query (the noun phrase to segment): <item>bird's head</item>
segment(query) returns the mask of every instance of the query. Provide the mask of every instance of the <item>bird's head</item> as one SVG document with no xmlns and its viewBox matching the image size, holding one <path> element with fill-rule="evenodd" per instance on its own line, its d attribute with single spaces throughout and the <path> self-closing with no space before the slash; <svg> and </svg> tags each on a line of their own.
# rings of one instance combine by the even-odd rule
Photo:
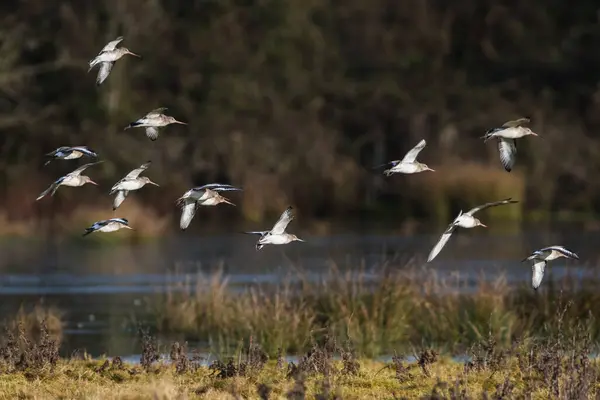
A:
<svg viewBox="0 0 600 400">
<path fill-rule="evenodd" d="M 539 135 L 534 132 L 529 128 L 525 127 L 523 127 L 524 130 L 526 135 L 539 136 Z"/>
<path fill-rule="evenodd" d="M 87 183 L 88 183 L 98 186 L 98 184 L 92 180 L 87 176 L 81 176 L 81 177 L 83 180 L 84 184 Z"/>
<path fill-rule="evenodd" d="M 434 171 L 436 170 L 432 169 L 427 165 L 423 163 L 419 163 L 419 166 L 422 171 Z"/>
<path fill-rule="evenodd" d="M 488 227 L 482 223 L 479 219 L 475 218 L 475 226 L 487 227 L 486 228 Z"/>
<path fill-rule="evenodd" d="M 127 48 L 124 47 L 120 49 L 123 53 L 124 54 L 128 54 L 136 57 L 141 58 L 141 56 L 137 54 L 132 52 Z"/>
<path fill-rule="evenodd" d="M 292 234 L 291 237 L 292 241 L 298 241 L 303 242 L 305 241 L 299 238 L 295 235 Z"/>
<path fill-rule="evenodd" d="M 150 180 L 150 178 L 146 177 L 142 177 L 142 182 L 143 180 L 144 184 L 149 184 L 157 186 L 161 186 L 160 185 Z"/>
<path fill-rule="evenodd" d="M 171 124 L 178 124 L 187 125 L 187 123 L 176 120 L 174 117 L 170 116 L 168 116 L 167 119 L 168 123 Z"/>
</svg>

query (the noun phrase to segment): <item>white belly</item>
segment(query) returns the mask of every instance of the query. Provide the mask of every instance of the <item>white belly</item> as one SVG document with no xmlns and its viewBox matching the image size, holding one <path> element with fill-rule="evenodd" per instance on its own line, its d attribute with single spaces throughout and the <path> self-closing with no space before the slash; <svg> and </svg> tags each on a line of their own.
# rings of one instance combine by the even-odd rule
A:
<svg viewBox="0 0 600 400">
<path fill-rule="evenodd" d="M 78 187 L 84 185 L 84 183 L 80 176 L 75 176 L 77 177 L 68 177 L 63 180 L 60 184 L 60 185 L 72 187 Z"/>
<path fill-rule="evenodd" d="M 289 236 L 285 235 L 267 235 L 259 240 L 260 245 L 261 244 L 272 244 L 277 245 L 286 244 L 290 242 Z"/>
<path fill-rule="evenodd" d="M 400 163 L 391 169 L 392 172 L 397 173 L 401 173 L 410 174 L 414 173 L 419 172 L 418 169 L 417 165 L 413 163 Z"/>
<path fill-rule="evenodd" d="M 137 190 L 144 186 L 146 184 L 136 180 L 127 180 L 120 183 L 119 183 L 117 191 L 118 190 L 125 190 L 130 191 Z"/>
<path fill-rule="evenodd" d="M 66 160 L 77 159 L 81 157 L 82 157 L 83 153 L 76 151 L 74 151 L 65 157 L 63 158 Z"/>
<path fill-rule="evenodd" d="M 106 233 L 116 231 L 120 229 L 121 229 L 121 224 L 120 224 L 112 222 L 99 229 L 100 232 L 104 232 Z"/>
<path fill-rule="evenodd" d="M 460 227 L 465 228 L 472 228 L 476 226 L 476 222 L 474 217 L 469 214 L 462 214 L 456 219 L 455 224 Z"/>
<path fill-rule="evenodd" d="M 501 131 L 495 133 L 494 136 L 499 137 L 510 139 L 516 139 L 525 136 L 525 130 L 519 127 L 515 128 L 508 128 Z"/>
<path fill-rule="evenodd" d="M 216 197 L 212 197 L 205 200 L 200 200 L 200 204 L 204 206 L 213 206 L 219 204 L 218 198 Z"/>
</svg>

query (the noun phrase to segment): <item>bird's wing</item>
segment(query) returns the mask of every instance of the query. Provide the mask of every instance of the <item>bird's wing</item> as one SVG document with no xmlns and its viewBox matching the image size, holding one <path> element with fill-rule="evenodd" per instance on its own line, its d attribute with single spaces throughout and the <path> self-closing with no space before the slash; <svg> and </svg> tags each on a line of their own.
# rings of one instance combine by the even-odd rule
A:
<svg viewBox="0 0 600 400">
<path fill-rule="evenodd" d="M 106 223 L 115 222 L 124 225 L 129 225 L 129 223 L 127 219 L 123 218 L 112 218 L 110 219 L 105 221 Z"/>
<path fill-rule="evenodd" d="M 507 204 L 511 204 L 518 203 L 518 201 L 508 198 L 506 199 L 494 202 L 487 203 L 478 206 L 465 213 L 471 215 L 471 216 L 477 212 L 490 207 L 502 205 Z"/>
<path fill-rule="evenodd" d="M 111 41 L 106 45 L 104 47 L 100 52 L 101 53 L 108 51 L 113 51 L 116 47 L 123 39 L 123 37 L 121 36 L 116 39 L 112 41 Z"/>
<path fill-rule="evenodd" d="M 96 161 L 98 162 L 88 163 L 83 165 L 76 169 L 67 175 L 76 176 L 80 175 L 83 171 L 89 167 L 103 162 L 104 161 Z"/>
<path fill-rule="evenodd" d="M 47 195 L 51 193 L 52 196 L 56 191 L 59 185 L 55 182 L 54 182 L 44 191 L 36 198 L 36 201 L 38 201 Z"/>
<path fill-rule="evenodd" d="M 194 191 L 199 191 L 207 189 L 209 189 L 217 192 L 222 191 L 242 191 L 243 189 L 232 186 L 233 185 L 214 183 L 210 183 L 212 184 L 208 184 L 198 187 L 191 189 Z"/>
<path fill-rule="evenodd" d="M 88 156 L 93 157 L 97 157 L 97 153 L 90 149 L 86 146 L 77 146 L 69 148 L 70 151 L 77 151 L 82 153 Z"/>
<path fill-rule="evenodd" d="M 403 163 L 411 163 L 415 161 L 419 153 L 423 150 L 426 145 L 426 141 L 423 139 L 412 149 L 406 154 L 402 160 Z"/>
<path fill-rule="evenodd" d="M 158 108 L 153 110 L 147 113 L 146 116 L 147 117 L 160 115 L 161 114 L 169 108 L 164 107 L 160 107 Z"/>
<path fill-rule="evenodd" d="M 116 210 L 122 203 L 126 198 L 128 194 L 128 191 L 126 190 L 121 190 L 117 192 L 113 202 L 113 210 Z"/>
<path fill-rule="evenodd" d="M 503 128 L 507 128 L 516 127 L 528 124 L 530 121 L 530 119 L 525 117 L 526 118 L 520 118 L 516 120 L 509 121 L 503 124 L 502 127 Z"/>
<path fill-rule="evenodd" d="M 262 237 L 266 236 L 269 232 L 270 231 L 249 231 L 245 232 L 242 232 L 246 234 L 259 235 Z"/>
<path fill-rule="evenodd" d="M 444 247 L 450 238 L 456 227 L 452 222 L 441 236 L 437 243 L 435 245 L 430 252 L 428 257 L 427 262 L 431 262 L 441 251 Z"/>
<path fill-rule="evenodd" d="M 188 199 L 183 202 L 182 209 L 182 213 L 180 219 L 180 229 L 183 230 L 187 229 L 195 215 L 198 206 L 196 202 L 192 200 Z"/>
<path fill-rule="evenodd" d="M 282 214 L 271 230 L 271 233 L 275 235 L 283 234 L 284 233 L 286 228 L 290 222 L 294 219 L 294 217 L 291 206 L 289 206 Z"/>
<path fill-rule="evenodd" d="M 67 146 L 63 146 L 56 149 L 51 152 L 46 154 L 46 156 L 52 157 L 57 155 L 58 153 L 67 151 L 71 149 L 71 148 Z"/>
<path fill-rule="evenodd" d="M 544 274 L 546 263 L 546 261 L 542 260 L 536 260 L 532 265 L 532 285 L 533 289 L 537 290 L 539 287 L 542 281 Z"/>
<path fill-rule="evenodd" d="M 386 166 L 391 165 L 392 167 L 397 165 L 402 161 L 400 160 L 395 160 L 373 167 L 373 169 L 378 169 Z"/>
<path fill-rule="evenodd" d="M 137 168 L 129 172 L 122 180 L 127 180 L 134 179 L 138 178 L 139 175 L 151 165 L 151 161 L 148 161 Z"/>
<path fill-rule="evenodd" d="M 563 246 L 548 246 L 550 247 L 543 248 L 539 250 L 540 252 L 551 251 L 553 250 L 558 252 L 562 254 L 568 258 L 579 260 L 579 256 L 575 253 L 567 249 Z"/>
<path fill-rule="evenodd" d="M 96 85 L 99 86 L 106 80 L 110 73 L 115 62 L 102 62 L 98 71 L 98 74 L 96 80 Z"/>
<path fill-rule="evenodd" d="M 500 156 L 500 160 L 502 164 L 506 171 L 510 172 L 515 164 L 517 150 L 516 143 L 516 139 L 507 139 L 499 137 L 498 140 L 498 149 Z"/>
<path fill-rule="evenodd" d="M 157 139 L 159 135 L 159 129 L 156 127 L 147 127 L 146 130 L 146 135 L 149 139 L 153 141 L 157 140 Z"/>
</svg>

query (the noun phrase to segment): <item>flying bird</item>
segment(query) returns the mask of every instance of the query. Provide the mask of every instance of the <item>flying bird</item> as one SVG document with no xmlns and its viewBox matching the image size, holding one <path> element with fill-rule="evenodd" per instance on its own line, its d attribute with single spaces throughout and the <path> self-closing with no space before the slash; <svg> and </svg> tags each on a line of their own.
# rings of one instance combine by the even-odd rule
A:
<svg viewBox="0 0 600 400">
<path fill-rule="evenodd" d="M 111 218 L 111 219 L 99 221 L 94 223 L 93 225 L 86 229 L 82 236 L 86 236 L 96 231 L 105 233 L 112 232 L 122 229 L 134 229 L 129 226 L 128 220 L 124 218 Z"/>
<path fill-rule="evenodd" d="M 85 155 L 85 156 L 93 158 L 97 158 L 99 156 L 97 154 L 86 146 L 76 146 L 72 147 L 66 146 L 62 146 L 51 152 L 46 154 L 46 156 L 51 158 L 43 165 L 47 165 L 53 160 L 67 160 L 76 159 L 80 158 Z"/>
<path fill-rule="evenodd" d="M 500 156 L 500 161 L 507 172 L 511 171 L 516 161 L 517 148 L 516 145 L 516 139 L 530 135 L 539 136 L 529 128 L 524 126 L 530 122 L 530 118 L 521 118 L 517 120 L 507 122 L 500 127 L 488 130 L 482 138 L 484 139 L 484 143 L 493 138 L 497 138 L 498 149 Z"/>
<path fill-rule="evenodd" d="M 68 174 L 60 178 L 51 185 L 43 192 L 37 197 L 36 201 L 41 199 L 49 194 L 53 196 L 60 186 L 64 186 L 77 187 L 82 186 L 87 183 L 89 183 L 97 186 L 98 184 L 90 179 L 88 176 L 81 175 L 82 172 L 89 167 L 103 162 L 101 160 L 97 162 L 89 163 L 81 166 Z"/>
<path fill-rule="evenodd" d="M 481 221 L 473 216 L 476 213 L 487 208 L 501 205 L 518 203 L 519 201 L 509 199 L 484 204 L 476 207 L 465 213 L 460 212 L 453 222 L 449 225 L 431 251 L 426 262 L 431 262 L 439 253 L 444 247 L 457 227 L 466 228 L 473 228 L 478 226 L 487 227 Z"/>
<path fill-rule="evenodd" d="M 151 111 L 143 117 L 129 124 L 125 129 L 125 130 L 136 127 L 146 127 L 146 136 L 153 141 L 157 140 L 160 128 L 164 127 L 171 124 L 179 124 L 186 125 L 188 124 L 177 120 L 173 117 L 162 114 L 168 108 L 162 107 Z"/>
<path fill-rule="evenodd" d="M 382 172 L 387 176 L 397 173 L 411 174 L 426 171 L 435 171 L 424 164 L 416 161 L 417 155 L 426 147 L 426 141 L 423 139 L 412 149 L 406 154 L 402 160 L 395 160 L 379 166 L 375 168 L 378 168 L 389 165 L 393 167 Z"/>
<path fill-rule="evenodd" d="M 279 219 L 270 231 L 257 231 L 243 232 L 247 234 L 254 234 L 260 236 L 256 244 L 256 250 L 258 251 L 268 244 L 278 245 L 287 244 L 293 241 L 297 241 L 304 242 L 304 240 L 298 238 L 296 235 L 287 233 L 285 231 L 288 225 L 294 218 L 291 205 L 282 214 Z"/>
<path fill-rule="evenodd" d="M 147 184 L 158 186 L 158 184 L 152 181 L 148 177 L 142 176 L 138 176 L 151 165 L 151 161 L 148 162 L 133 170 L 115 184 L 111 189 L 109 195 L 112 195 L 116 193 L 113 203 L 113 212 L 117 209 L 126 198 L 130 191 L 138 190 Z"/>
<path fill-rule="evenodd" d="M 240 191 L 243 189 L 226 184 L 213 183 L 190 189 L 179 198 L 176 203 L 182 210 L 180 221 L 180 228 L 183 230 L 187 229 L 197 210 L 201 206 L 214 206 L 223 203 L 234 205 L 230 200 L 222 196 L 219 192 L 226 191 Z"/>
<path fill-rule="evenodd" d="M 89 67 L 88 74 L 96 65 L 100 65 L 96 83 L 99 86 L 106 80 L 112 69 L 116 61 L 127 54 L 140 58 L 141 56 L 132 52 L 125 47 L 117 48 L 116 47 L 124 38 L 121 36 L 107 44 L 95 58 L 89 62 Z"/>
<path fill-rule="evenodd" d="M 562 257 L 579 260 L 579 256 L 575 253 L 567 249 L 563 246 L 549 246 L 535 251 L 529 256 L 521 261 L 523 262 L 528 261 L 535 261 L 532 265 L 532 286 L 534 290 L 538 289 L 542 281 L 547 262 Z"/>
</svg>

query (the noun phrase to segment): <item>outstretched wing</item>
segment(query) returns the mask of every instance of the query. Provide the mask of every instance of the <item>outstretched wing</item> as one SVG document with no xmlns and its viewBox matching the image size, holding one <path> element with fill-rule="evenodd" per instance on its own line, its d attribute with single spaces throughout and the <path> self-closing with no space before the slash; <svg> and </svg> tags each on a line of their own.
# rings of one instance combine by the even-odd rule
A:
<svg viewBox="0 0 600 400">
<path fill-rule="evenodd" d="M 518 201 L 508 198 L 503 200 L 494 202 L 486 203 L 482 205 L 476 207 L 467 212 L 466 214 L 472 215 L 479 211 L 487 208 L 501 205 L 518 203 Z"/>
<path fill-rule="evenodd" d="M 123 218 L 112 218 L 104 222 L 110 223 L 111 222 L 115 222 L 124 225 L 129 225 L 129 223 L 127 219 Z"/>
<path fill-rule="evenodd" d="M 97 157 L 98 155 L 94 151 L 90 149 L 86 146 L 77 146 L 69 148 L 70 151 L 77 151 L 82 153 L 88 156 L 93 157 Z"/>
<path fill-rule="evenodd" d="M 247 234 L 258 235 L 262 237 L 266 236 L 269 232 L 270 231 L 247 231 L 242 233 Z"/>
<path fill-rule="evenodd" d="M 148 161 L 137 168 L 129 172 L 122 180 L 127 180 L 134 179 L 138 178 L 139 175 L 151 165 L 151 161 Z"/>
<path fill-rule="evenodd" d="M 444 247 L 450 238 L 456 227 L 453 221 L 448 227 L 441 236 L 437 243 L 435 245 L 430 252 L 428 257 L 427 262 L 431 262 L 441 251 Z"/>
<path fill-rule="evenodd" d="M 233 185 L 214 183 L 210 183 L 212 184 L 208 184 L 198 187 L 191 189 L 194 191 L 199 191 L 207 189 L 209 189 L 217 192 L 222 191 L 242 191 L 243 189 L 232 186 Z"/>
<path fill-rule="evenodd" d="M 169 108 L 164 107 L 160 107 L 151 111 L 146 114 L 146 117 L 149 117 L 159 115 L 161 114 Z"/>
<path fill-rule="evenodd" d="M 520 118 L 516 120 L 509 121 L 503 124 L 502 126 L 503 128 L 507 128 L 516 127 L 528 124 L 530 121 L 530 119 L 526 117 L 524 118 Z"/>
<path fill-rule="evenodd" d="M 122 203 L 126 198 L 129 192 L 130 191 L 125 190 L 124 190 L 117 191 L 117 192 L 113 202 L 113 211 L 117 209 Z"/>
<path fill-rule="evenodd" d="M 271 230 L 271 233 L 275 235 L 283 234 L 284 233 L 286 228 L 290 222 L 294 219 L 294 217 L 291 206 L 289 206 L 282 214 L 279 219 L 276 223 Z"/>
<path fill-rule="evenodd" d="M 180 219 L 180 229 L 183 230 L 187 229 L 195 215 L 198 206 L 197 202 L 191 199 L 185 199 L 182 203 L 182 213 Z"/>
<path fill-rule="evenodd" d="M 532 285 L 533 289 L 537 290 L 541 284 L 544 274 L 546 263 L 546 261 L 542 260 L 535 260 L 537 261 L 532 264 Z"/>
<path fill-rule="evenodd" d="M 403 163 L 411 163 L 415 161 L 419 153 L 423 150 L 426 145 L 426 141 L 423 139 L 412 149 L 408 152 L 402 160 Z"/>
<path fill-rule="evenodd" d="M 96 162 L 85 164 L 76 169 L 67 175 L 76 176 L 80 175 L 83 171 L 89 167 L 103 162 L 104 161 L 98 161 Z"/>
<path fill-rule="evenodd" d="M 501 162 L 506 171 L 510 172 L 515 164 L 517 151 L 515 139 L 507 139 L 499 137 L 498 140 L 498 148 Z"/>
<path fill-rule="evenodd" d="M 116 46 L 122 41 L 123 41 L 123 37 L 121 36 L 115 39 L 116 40 L 111 41 L 106 45 L 104 47 L 100 52 L 101 53 L 115 50 Z"/>
<path fill-rule="evenodd" d="M 99 86 L 106 80 L 110 73 L 115 62 L 102 62 L 98 71 L 98 74 L 96 80 L 96 85 Z"/>
<path fill-rule="evenodd" d="M 579 256 L 575 253 L 567 249 L 563 246 L 550 246 L 539 250 L 540 252 L 553 251 L 553 250 L 558 252 L 562 254 L 568 258 L 579 260 Z"/>
<path fill-rule="evenodd" d="M 146 135 L 149 139 L 153 141 L 157 140 L 157 139 L 159 135 L 159 129 L 156 127 L 147 127 L 146 130 Z"/>
</svg>

